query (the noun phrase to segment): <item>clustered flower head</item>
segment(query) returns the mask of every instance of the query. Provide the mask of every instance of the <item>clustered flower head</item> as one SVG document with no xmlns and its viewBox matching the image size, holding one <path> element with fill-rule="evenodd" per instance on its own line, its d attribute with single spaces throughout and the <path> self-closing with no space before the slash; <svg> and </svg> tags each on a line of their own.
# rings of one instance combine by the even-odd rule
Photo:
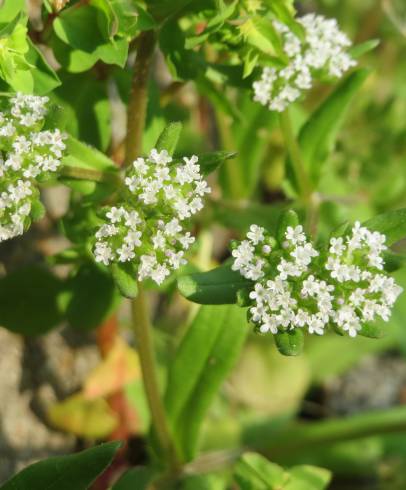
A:
<svg viewBox="0 0 406 490">
<path fill-rule="evenodd" d="M 262 228 L 256 225 L 252 225 L 246 239 L 234 245 L 232 252 L 234 259 L 232 269 L 240 272 L 245 278 L 255 281 L 255 285 L 249 296 L 252 304 L 249 310 L 250 319 L 262 333 L 270 332 L 274 334 L 299 328 L 305 328 L 311 334 L 323 335 L 328 325 L 347 333 L 354 338 L 364 325 L 379 318 L 388 321 L 394 304 L 402 289 L 384 270 L 384 260 L 382 254 L 386 248 L 385 243 L 385 236 L 377 232 L 372 232 L 357 222 L 348 237 L 331 238 L 328 251 L 316 250 L 307 239 L 302 226 L 288 226 L 284 234 L 284 240 L 280 244 Z"/>
<path fill-rule="evenodd" d="M 126 194 L 122 205 L 108 209 L 104 215 L 104 224 L 97 230 L 94 251 L 96 260 L 106 265 L 116 262 L 124 263 L 131 262 L 135 267 L 139 282 L 149 277 L 158 284 L 162 283 L 170 273 L 186 263 L 184 256 L 186 252 L 194 242 L 194 238 L 184 227 L 184 221 L 203 209 L 203 196 L 211 191 L 201 174 L 197 156 L 184 157 L 182 162 L 174 162 L 166 150 L 158 151 L 154 148 L 147 158 L 137 158 L 128 170 L 125 178 Z"/>
<path fill-rule="evenodd" d="M 313 80 L 326 77 L 331 78 L 339 78 L 352 67 L 356 65 L 355 61 L 346 51 L 352 44 L 348 37 L 339 28 L 335 19 L 327 19 L 321 15 L 309 14 L 297 19 L 304 29 L 304 37 L 303 41 L 284 24 L 278 21 L 273 22 L 274 27 L 281 37 L 283 50 L 288 60 L 287 66 L 281 67 L 264 67 L 261 79 L 253 83 L 254 95 L 254 100 L 259 102 L 273 111 L 283 112 L 289 105 L 300 97 L 303 92 L 312 88 Z"/>
<path fill-rule="evenodd" d="M 0 242 L 22 234 L 29 221 L 33 206 L 38 199 L 39 192 L 35 183 L 45 181 L 58 169 L 65 149 L 64 136 L 58 129 L 50 130 L 42 130 L 47 112 L 48 98 L 18 93 L 14 96 L 5 100 L 3 111 L 0 112 Z"/>
</svg>

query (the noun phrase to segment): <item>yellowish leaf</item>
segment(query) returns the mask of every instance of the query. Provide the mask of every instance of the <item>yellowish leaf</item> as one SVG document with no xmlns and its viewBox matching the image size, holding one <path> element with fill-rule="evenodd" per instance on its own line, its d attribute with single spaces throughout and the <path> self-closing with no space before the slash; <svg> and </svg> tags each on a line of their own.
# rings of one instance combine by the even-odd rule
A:
<svg viewBox="0 0 406 490">
<path fill-rule="evenodd" d="M 118 424 L 118 419 L 105 400 L 101 398 L 90 400 L 84 398 L 83 394 L 79 393 L 67 398 L 62 402 L 56 404 L 50 407 L 48 411 L 48 417 L 51 424 L 57 428 L 86 438 L 104 438 L 111 434 Z"/>
<path fill-rule="evenodd" d="M 107 356 L 90 374 L 85 382 L 83 391 L 85 398 L 92 399 L 100 397 L 104 397 L 116 392 L 129 383 L 134 381 L 140 377 L 140 368 L 138 356 L 135 350 L 126 344 L 124 340 L 117 338 L 115 344 Z"/>
</svg>

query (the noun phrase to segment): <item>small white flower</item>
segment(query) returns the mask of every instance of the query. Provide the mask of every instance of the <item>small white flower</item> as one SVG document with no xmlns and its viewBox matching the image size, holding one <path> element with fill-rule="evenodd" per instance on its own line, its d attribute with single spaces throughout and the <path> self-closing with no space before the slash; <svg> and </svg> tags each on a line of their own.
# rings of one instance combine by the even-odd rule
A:
<svg viewBox="0 0 406 490">
<path fill-rule="evenodd" d="M 295 245 L 302 243 L 306 241 L 306 238 L 301 225 L 299 225 L 295 227 L 288 226 L 285 235 L 286 239 L 290 242 Z"/>
<path fill-rule="evenodd" d="M 313 257 L 315 257 L 319 255 L 317 251 L 314 249 L 310 243 L 306 243 L 306 244 L 298 246 L 292 251 L 290 255 L 295 258 L 296 264 L 300 266 L 304 267 L 309 265 Z"/>
<path fill-rule="evenodd" d="M 146 163 L 145 162 L 144 158 L 137 158 L 133 163 L 133 167 L 137 173 L 137 174 L 141 175 L 145 175 L 147 172 L 148 171 L 148 167 Z"/>
<path fill-rule="evenodd" d="M 159 285 L 162 284 L 162 283 L 170 273 L 169 269 L 166 266 L 159 264 L 152 270 L 151 274 L 151 278 Z"/>
<path fill-rule="evenodd" d="M 107 266 L 110 262 L 113 256 L 113 253 L 111 247 L 109 247 L 106 243 L 102 242 L 97 242 L 96 244 L 94 254 L 95 252 L 95 260 L 102 263 Z"/>
<path fill-rule="evenodd" d="M 330 241 L 330 250 L 329 248 L 330 253 L 335 255 L 340 256 L 342 255 L 345 249 L 345 246 L 343 242 L 343 238 L 342 237 L 336 238 L 332 237 Z"/>
<path fill-rule="evenodd" d="M 106 217 L 109 218 L 112 223 L 117 223 L 121 221 L 125 214 L 125 210 L 122 208 L 112 207 L 108 213 L 107 211 Z"/>
<path fill-rule="evenodd" d="M 152 149 L 150 153 L 149 158 L 148 156 L 149 161 L 160 165 L 164 165 L 168 163 L 172 162 L 172 157 L 168 154 L 167 150 L 163 150 L 159 153 L 156 149 Z"/>
<path fill-rule="evenodd" d="M 264 240 L 264 228 L 257 225 L 250 225 L 250 230 L 247 234 L 247 238 L 255 245 L 257 245 Z"/>
</svg>

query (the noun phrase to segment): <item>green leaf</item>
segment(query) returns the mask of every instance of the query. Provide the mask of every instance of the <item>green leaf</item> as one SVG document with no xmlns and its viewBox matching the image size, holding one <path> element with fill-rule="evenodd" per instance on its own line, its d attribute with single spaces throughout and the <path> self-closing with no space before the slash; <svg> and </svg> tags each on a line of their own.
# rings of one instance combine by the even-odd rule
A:
<svg viewBox="0 0 406 490">
<path fill-rule="evenodd" d="M 59 37 L 54 34 L 50 40 L 50 44 L 57 60 L 63 67 L 66 71 L 73 73 L 79 73 L 88 70 L 96 63 L 99 58 L 97 54 L 97 49 L 90 53 L 79 49 L 75 49 L 61 41 Z"/>
<path fill-rule="evenodd" d="M 206 176 L 213 172 L 223 164 L 227 160 L 236 158 L 237 152 L 221 151 L 212 152 L 203 154 L 199 154 L 199 161 L 198 163 L 200 167 L 202 175 Z"/>
<path fill-rule="evenodd" d="M 0 325 L 14 332 L 26 335 L 40 335 L 57 326 L 63 320 L 63 313 L 59 301 L 59 296 L 62 291 L 63 285 L 62 281 L 45 268 L 38 265 L 31 265 L 15 270 L 0 280 Z"/>
<path fill-rule="evenodd" d="M 293 1 L 287 0 L 265 0 L 266 5 L 270 8 L 273 13 L 275 14 L 276 18 L 285 24 L 300 38 L 304 38 L 304 28 L 300 23 L 295 20 L 295 10 L 293 6 Z"/>
<path fill-rule="evenodd" d="M 61 231 L 72 243 L 76 244 L 80 247 L 86 246 L 86 242 L 91 238 L 93 238 L 93 230 L 97 228 L 101 224 L 101 220 L 99 219 L 93 206 L 83 206 L 83 202 L 72 203 L 67 213 L 59 223 Z"/>
<path fill-rule="evenodd" d="M 270 56 L 275 58 L 275 62 L 277 62 L 279 58 L 283 60 L 286 56 L 283 51 L 280 37 L 275 28 L 271 20 L 265 17 L 261 17 L 252 17 L 245 21 L 239 28 L 243 37 L 248 44 L 256 48 L 262 52 Z"/>
<path fill-rule="evenodd" d="M 139 32 L 156 28 L 156 24 L 152 16 L 141 7 L 131 0 L 109 0 L 118 20 L 118 34 L 124 36 L 130 40 L 132 40 Z"/>
<path fill-rule="evenodd" d="M 0 10 L 0 24 L 8 24 L 14 19 L 15 19 L 18 14 L 26 9 L 26 4 L 25 0 L 3 0 Z"/>
<path fill-rule="evenodd" d="M 368 324 L 364 324 L 361 329 L 359 333 L 359 335 L 370 338 L 376 339 L 380 339 L 384 337 L 385 337 L 386 333 L 385 325 L 379 322 L 379 323 Z"/>
<path fill-rule="evenodd" d="M 1 487 L 1 490 L 20 490 L 24 489 L 35 490 L 87 490 L 100 473 L 101 473 L 110 465 L 117 451 L 121 447 L 121 442 L 110 442 L 86 450 L 79 453 L 65 456 L 52 457 L 29 466 L 13 477 Z"/>
<path fill-rule="evenodd" d="M 175 79 L 182 80 L 197 79 L 200 73 L 202 73 L 205 66 L 205 62 L 200 53 L 190 50 L 185 49 L 186 38 L 183 32 L 180 28 L 176 19 L 165 22 L 159 33 L 159 45 L 164 55 L 170 71 Z"/>
<path fill-rule="evenodd" d="M 289 471 L 290 479 L 286 486 L 283 487 L 283 490 L 321 490 L 326 489 L 331 479 L 331 472 L 323 468 L 307 465 L 294 466 Z"/>
<path fill-rule="evenodd" d="M 14 19 L 13 19 L 3 27 L 0 27 L 0 38 L 4 38 L 12 34 L 17 25 L 22 21 L 23 25 L 25 23 L 24 21 L 24 17 L 20 11 L 15 17 Z"/>
<path fill-rule="evenodd" d="M 303 465 L 294 467 L 289 470 L 285 470 L 280 466 L 267 460 L 267 459 L 256 453 L 246 453 L 240 458 L 235 467 L 234 476 L 241 490 L 322 490 L 326 488 L 331 478 L 331 472 L 325 469 L 308 465 Z"/>
<path fill-rule="evenodd" d="M 406 237 L 406 208 L 391 211 L 378 215 L 363 223 L 364 226 L 371 230 L 384 234 L 387 238 L 386 242 L 389 246 Z"/>
<path fill-rule="evenodd" d="M 247 229 L 254 223 L 267 229 L 271 234 L 275 234 L 277 230 L 277 226 L 282 212 L 286 209 L 286 204 L 280 204 L 276 203 L 271 205 L 267 204 L 251 203 L 245 203 L 241 206 L 235 203 L 226 201 L 226 202 L 213 203 L 214 220 L 226 227 L 240 231 L 242 233 L 246 233 Z M 225 168 L 222 166 L 221 170 Z"/>
<path fill-rule="evenodd" d="M 128 41 L 124 39 L 117 39 L 113 41 L 99 46 L 96 52 L 97 57 L 101 59 L 104 63 L 109 64 L 114 64 L 124 68 L 128 57 L 128 53 L 129 45 Z"/>
<path fill-rule="evenodd" d="M 185 477 L 180 480 L 178 488 L 180 490 L 225 490 L 227 484 L 224 482 L 224 478 L 219 477 L 218 475 L 209 474 L 207 475 L 194 475 Z"/>
<path fill-rule="evenodd" d="M 34 87 L 34 92 L 39 95 L 47 94 L 60 85 L 62 84 L 58 76 L 55 72 L 49 65 L 41 52 L 28 37 L 27 41 L 29 45 L 29 50 L 26 56 L 28 62 L 36 68 L 32 71 Z"/>
<path fill-rule="evenodd" d="M 270 143 L 273 129 L 277 126 L 277 116 L 266 108 L 255 102 L 245 93 L 243 97 L 239 97 L 236 104 L 240 112 L 243 116 L 239 122 L 235 122 L 231 127 L 232 134 L 230 143 L 224 139 L 223 146 L 228 150 L 234 150 L 238 153 L 236 160 L 232 162 L 233 166 L 238 167 L 236 172 L 242 181 L 239 197 L 241 199 L 250 197 L 256 189 L 260 180 L 262 186 L 263 166 L 270 167 L 274 160 L 273 152 L 270 151 Z M 220 173 L 220 182 L 225 197 L 232 197 L 233 175 L 229 168 L 228 164 L 221 166 Z M 269 219 L 272 219 L 274 213 L 270 212 Z M 257 203 L 250 203 L 249 206 L 255 206 Z M 245 211 L 241 208 L 241 212 Z"/>
<path fill-rule="evenodd" d="M 74 48 L 91 53 L 106 41 L 97 22 L 100 10 L 90 5 L 83 5 L 78 8 L 74 6 L 64 9 L 60 13 L 55 19 L 53 23 L 53 29 L 60 40 Z"/>
<path fill-rule="evenodd" d="M 280 332 L 275 335 L 275 343 L 280 353 L 287 356 L 296 356 L 301 354 L 303 350 L 304 342 L 304 335 L 303 330 L 296 329 L 286 332 Z"/>
<path fill-rule="evenodd" d="M 148 8 L 151 13 L 157 20 L 162 21 L 163 19 L 178 15 L 186 8 L 193 3 L 193 0 L 170 0 L 172 1 L 164 0 L 148 0 Z"/>
<path fill-rule="evenodd" d="M 239 271 L 233 271 L 229 265 L 224 265 L 207 272 L 198 273 L 182 276 L 178 278 L 178 289 L 181 294 L 190 301 L 201 304 L 210 305 L 233 304 L 237 302 L 237 294 L 240 289 L 253 288 L 253 283 L 240 275 Z"/>
<path fill-rule="evenodd" d="M 356 71 L 341 83 L 337 88 L 321 105 L 311 116 L 302 128 L 299 135 L 299 142 L 302 152 L 302 156 L 311 178 L 315 185 L 319 182 L 322 172 L 323 167 L 326 162 L 328 155 L 333 151 L 338 132 L 343 122 L 346 112 L 350 106 L 356 93 L 364 82 L 370 72 L 368 69 L 361 69 Z"/>
<path fill-rule="evenodd" d="M 113 485 L 112 490 L 148 490 L 149 486 L 153 481 L 156 474 L 156 470 L 146 467 L 138 467 L 129 470 L 124 473 L 117 482 Z"/>
<path fill-rule="evenodd" d="M 66 309 L 66 315 L 68 320 L 72 327 L 84 330 L 89 330 L 97 327 L 105 321 L 112 313 L 118 305 L 119 299 L 114 281 L 108 273 L 92 263 L 88 263 L 81 266 L 73 277 L 67 281 L 66 292 L 68 299 Z"/>
<path fill-rule="evenodd" d="M 387 272 L 391 273 L 396 271 L 404 267 L 406 267 L 406 255 L 402 254 L 394 253 L 389 250 L 389 251 L 384 252 L 384 259 L 385 263 L 384 267 Z"/>
<path fill-rule="evenodd" d="M 259 454 L 255 453 L 245 453 L 237 462 L 235 467 L 234 474 L 236 480 L 241 490 L 275 490 L 278 488 L 283 489 L 285 488 L 284 484 L 288 476 L 285 472 L 283 468 L 276 464 L 271 462 Z"/>
<path fill-rule="evenodd" d="M 186 460 L 192 460 L 196 453 L 199 433 L 204 416 L 226 377 L 238 359 L 248 331 L 245 315 L 245 311 L 235 306 L 204 306 L 200 310 L 195 319 L 190 326 L 179 347 L 175 358 L 170 365 L 167 388 L 165 395 L 165 403 L 169 420 L 177 439 L 177 443 L 182 456 Z"/>
<path fill-rule="evenodd" d="M 67 166 L 94 169 L 104 171 L 116 172 L 118 171 L 117 167 L 112 160 L 92 146 L 86 144 L 69 135 L 65 142 L 67 155 L 62 160 L 62 164 Z"/>
<path fill-rule="evenodd" d="M 96 7 L 97 11 L 97 21 L 99 28 L 103 35 L 104 39 L 111 39 L 117 34 L 118 26 L 118 20 L 115 11 L 112 7 L 110 0 L 89 0 L 89 5 Z"/>
<path fill-rule="evenodd" d="M 233 16 L 234 13 L 238 4 L 238 0 L 234 0 L 229 4 L 227 4 L 222 1 L 217 2 L 216 8 L 213 12 L 208 19 L 207 25 L 205 26 L 204 31 L 194 36 L 188 36 L 186 42 L 186 46 L 188 49 L 192 49 L 206 41 L 210 35 L 216 32 L 223 26 L 227 19 Z"/>
<path fill-rule="evenodd" d="M 380 40 L 378 39 L 372 39 L 367 41 L 360 44 L 354 46 L 349 49 L 349 54 L 354 58 L 358 58 L 367 53 L 373 50 L 380 44 Z"/>
<path fill-rule="evenodd" d="M 29 45 L 27 41 L 27 27 L 20 22 L 10 24 L 14 27 L 13 31 L 1 39 L 0 62 L 0 77 L 4 79 L 15 91 L 20 91 L 26 93 L 32 93 L 34 85 L 32 70 L 33 66 L 29 64 L 25 57 L 29 49 Z"/>
<path fill-rule="evenodd" d="M 168 154 L 172 156 L 174 153 L 179 140 L 182 129 L 182 124 L 179 122 L 173 122 L 166 126 L 160 135 L 155 146 L 158 151 L 167 150 Z"/>
<path fill-rule="evenodd" d="M 125 263 L 114 263 L 111 267 L 112 275 L 116 285 L 122 295 L 127 298 L 135 298 L 138 293 L 138 287 L 136 277 L 136 272 L 131 264 Z"/>
<path fill-rule="evenodd" d="M 46 210 L 44 206 L 40 200 L 38 199 L 37 199 L 32 202 L 31 207 L 30 217 L 31 217 L 33 221 L 37 221 L 43 218 L 46 212 Z"/>
<path fill-rule="evenodd" d="M 236 121 L 241 121 L 242 117 L 239 111 L 236 106 L 235 102 L 228 97 L 224 95 L 224 85 L 220 85 L 216 84 L 209 80 L 207 76 L 200 76 L 195 82 L 197 88 L 200 95 L 206 97 L 217 110 L 220 110 L 229 116 Z"/>
<path fill-rule="evenodd" d="M 61 76 L 62 84 L 56 91 L 57 101 L 64 109 L 68 116 L 66 130 L 73 136 L 85 142 L 90 144 L 104 152 L 108 149 L 111 141 L 111 107 L 108 97 L 106 81 L 97 80 L 89 73 L 76 75 L 63 73 Z M 75 86 L 80 87 L 80 90 L 71 90 Z"/>
</svg>

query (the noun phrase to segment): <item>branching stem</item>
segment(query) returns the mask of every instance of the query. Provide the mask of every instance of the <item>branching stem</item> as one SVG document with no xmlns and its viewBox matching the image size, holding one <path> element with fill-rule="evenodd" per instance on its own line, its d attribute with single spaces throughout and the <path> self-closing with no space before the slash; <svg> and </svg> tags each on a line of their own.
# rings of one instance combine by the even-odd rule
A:
<svg viewBox="0 0 406 490">
<path fill-rule="evenodd" d="M 146 295 L 142 283 L 138 283 L 138 296 L 132 300 L 132 322 L 138 348 L 144 388 L 151 416 L 152 425 L 161 449 L 170 468 L 170 472 L 176 472 L 178 468 L 175 446 L 172 440 L 158 384 L 152 337 L 152 328 L 150 321 Z M 145 124 L 148 96 L 148 80 L 155 44 L 155 35 L 153 31 L 147 31 L 140 34 L 137 47 L 137 55 L 135 63 L 130 98 L 127 115 L 127 132 L 125 144 L 125 166 L 129 164 L 142 153 L 142 140 Z"/>
</svg>

